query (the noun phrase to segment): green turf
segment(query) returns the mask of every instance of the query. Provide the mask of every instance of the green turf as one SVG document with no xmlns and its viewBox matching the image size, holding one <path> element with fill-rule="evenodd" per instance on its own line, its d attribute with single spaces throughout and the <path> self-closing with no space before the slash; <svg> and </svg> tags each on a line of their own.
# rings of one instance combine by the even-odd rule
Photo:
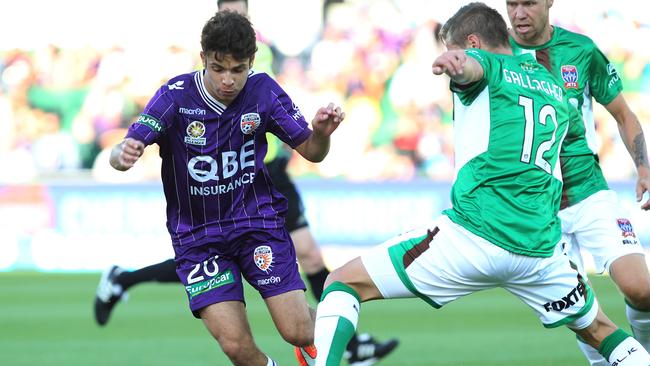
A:
<svg viewBox="0 0 650 366">
<path fill-rule="evenodd" d="M 228 361 L 199 321 L 195 320 L 187 310 L 185 296 L 182 290 L 172 285 L 145 284 L 131 289 L 129 301 L 118 305 L 109 324 L 103 328 L 96 326 L 92 317 L 92 302 L 99 274 L 50 274 L 13 272 L 0 274 L 0 364 L 13 366 L 138 365 L 229 365 Z M 530 365 L 587 365 L 576 347 L 573 334 L 565 328 L 544 329 L 529 309 L 512 296 L 501 290 L 493 290 L 467 297 L 436 311 L 420 300 L 396 300 L 363 304 L 359 330 L 367 331 L 380 338 L 398 337 L 402 342 L 397 350 L 380 365 Z M 283 342 L 277 334 L 258 295 L 247 289 L 248 312 L 256 339 L 261 348 L 282 365 L 295 365 L 291 347 Z M 592 280 L 602 306 L 611 318 L 627 330 L 622 299 L 609 279 L 592 276 Z"/>
</svg>

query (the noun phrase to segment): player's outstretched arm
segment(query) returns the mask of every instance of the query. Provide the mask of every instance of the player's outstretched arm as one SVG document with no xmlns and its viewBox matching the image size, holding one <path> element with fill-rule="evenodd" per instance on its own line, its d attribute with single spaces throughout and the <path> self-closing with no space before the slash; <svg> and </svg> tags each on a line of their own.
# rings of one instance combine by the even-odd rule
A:
<svg viewBox="0 0 650 366">
<path fill-rule="evenodd" d="M 299 154 L 311 162 L 319 162 L 323 160 L 329 152 L 330 138 L 331 134 L 337 129 L 339 125 L 345 118 L 345 114 L 340 107 L 336 106 L 331 102 L 327 107 L 320 107 L 312 121 L 312 125 L 313 133 L 308 139 L 296 148 Z"/>
<path fill-rule="evenodd" d="M 435 60 L 432 66 L 432 72 L 436 75 L 446 74 L 455 82 L 462 85 L 468 84 L 479 80 L 483 78 L 483 68 L 473 57 L 468 57 L 464 50 L 452 50 L 443 53 Z"/>
<path fill-rule="evenodd" d="M 144 151 L 145 146 L 143 142 L 130 138 L 126 138 L 120 143 L 114 146 L 115 147 L 111 150 L 110 163 L 113 168 L 120 171 L 125 171 L 133 167 Z"/>
<path fill-rule="evenodd" d="M 614 100 L 605 106 L 605 107 L 615 119 L 617 121 L 620 135 L 629 153 L 633 160 L 637 170 L 637 175 L 636 194 L 637 202 L 641 202 L 645 192 L 650 192 L 650 168 L 644 134 L 641 126 L 637 117 L 631 110 L 623 97 L 620 93 Z M 650 198 L 640 206 L 644 210 L 650 210 Z"/>
</svg>

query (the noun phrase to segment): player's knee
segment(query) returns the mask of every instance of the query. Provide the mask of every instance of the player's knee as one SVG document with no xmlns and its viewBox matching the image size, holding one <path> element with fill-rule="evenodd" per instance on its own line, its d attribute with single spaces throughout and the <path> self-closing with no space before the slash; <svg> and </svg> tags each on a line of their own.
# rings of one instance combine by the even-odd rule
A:
<svg viewBox="0 0 650 366">
<path fill-rule="evenodd" d="M 335 271 L 329 273 L 324 283 L 323 288 L 325 289 L 333 283 L 338 281 L 338 275 L 337 270 L 333 270 Z"/>
<path fill-rule="evenodd" d="M 281 335 L 285 341 L 295 346 L 299 347 L 303 347 L 311 345 L 314 343 L 314 329 L 313 325 L 306 322 L 301 323 L 303 324 L 297 324 L 296 326 L 286 327 L 280 331 Z"/>
<path fill-rule="evenodd" d="M 220 339 L 219 344 L 223 351 L 234 364 L 246 364 L 247 357 L 253 353 L 251 349 L 255 347 L 251 342 L 246 340 L 226 339 Z"/>
<path fill-rule="evenodd" d="M 348 272 L 346 271 L 345 266 L 335 270 L 328 275 L 324 284 L 324 290 L 334 282 L 339 282 L 347 285 L 351 285 L 351 279 Z"/>
<path fill-rule="evenodd" d="M 646 283 L 646 281 L 639 281 L 638 285 L 633 287 L 625 289 L 624 292 L 625 297 L 631 306 L 638 310 L 645 311 L 650 311 L 650 284 Z"/>
</svg>

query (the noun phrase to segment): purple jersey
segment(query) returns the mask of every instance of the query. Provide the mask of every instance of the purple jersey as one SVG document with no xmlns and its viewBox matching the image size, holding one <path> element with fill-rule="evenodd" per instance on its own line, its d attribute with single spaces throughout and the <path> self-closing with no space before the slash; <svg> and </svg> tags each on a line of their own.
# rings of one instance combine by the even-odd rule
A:
<svg viewBox="0 0 650 366">
<path fill-rule="evenodd" d="M 174 246 L 199 245 L 210 242 L 224 232 L 238 228 L 283 228 L 287 201 L 274 189 L 263 161 L 267 151 L 266 132 L 272 133 L 293 148 L 304 142 L 312 133 L 299 110 L 279 85 L 265 73 L 251 72 L 243 89 L 234 101 L 227 107 L 209 94 L 203 83 L 203 70 L 175 77 L 157 91 L 135 123 L 130 126 L 127 136 L 148 144 L 158 143 L 162 159 L 162 180 L 167 203 L 167 224 Z"/>
</svg>

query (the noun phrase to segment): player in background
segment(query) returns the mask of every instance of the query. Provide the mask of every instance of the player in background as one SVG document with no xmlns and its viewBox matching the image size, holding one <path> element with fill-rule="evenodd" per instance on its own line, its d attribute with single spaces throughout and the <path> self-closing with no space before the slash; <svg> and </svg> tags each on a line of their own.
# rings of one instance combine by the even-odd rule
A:
<svg viewBox="0 0 650 366">
<path fill-rule="evenodd" d="M 615 192 L 609 189 L 598 162 L 592 104 L 594 99 L 605 107 L 618 123 L 620 135 L 637 169 L 636 199 L 640 202 L 645 192 L 650 191 L 650 171 L 644 134 L 636 116 L 629 108 L 622 94 L 622 82 L 616 70 L 590 38 L 549 24 L 549 12 L 554 0 L 507 0 L 506 4 L 511 26 L 510 39 L 515 54 L 530 53 L 562 81 L 562 85 L 571 105 L 577 110 L 580 118 L 572 122 L 560 156 L 564 186 L 561 210 L 559 214 L 567 243 L 566 252 L 586 277 L 580 249 L 587 251 L 593 256 L 597 273 L 608 271 L 625 298 L 627 317 L 635 337 L 646 349 L 650 349 L 650 280 L 643 249 L 635 234 L 627 212 L 623 210 Z M 592 365 L 605 365 L 606 361 L 597 351 L 578 338 L 579 347 Z M 650 210 L 650 199 L 640 205 L 643 210 Z"/>
<path fill-rule="evenodd" d="M 304 215 L 304 209 L 300 195 L 294 183 L 286 171 L 291 155 L 290 151 L 273 134 L 266 134 L 269 147 L 264 161 L 274 186 L 289 201 L 285 226 L 294 244 L 298 261 L 309 283 L 314 296 L 318 302 L 322 294 L 323 286 L 329 272 L 325 265 L 321 252 L 309 228 L 309 224 Z M 95 299 L 94 310 L 96 322 L 102 326 L 107 323 L 114 307 L 125 296 L 128 289 L 138 284 L 150 282 L 171 283 L 179 283 L 180 279 L 176 273 L 176 264 L 173 258 L 165 261 L 132 271 L 128 271 L 118 266 L 113 266 L 102 274 Z M 371 366 L 392 352 L 399 343 L 396 338 L 380 343 L 367 333 L 356 334 L 347 346 L 345 356 L 351 366 Z M 269 46 L 261 42 L 257 42 L 258 51 L 255 56 L 255 70 L 271 74 L 272 55 Z M 248 14 L 248 2 L 244 0 L 218 0 L 218 11 L 227 10 L 234 11 L 244 15 Z"/>
<path fill-rule="evenodd" d="M 201 35 L 201 58 L 204 69 L 172 78 L 156 92 L 139 117 L 130 127 L 123 142 L 113 148 L 110 158 L 111 166 L 120 171 L 128 170 L 135 164 L 147 146 L 155 143 L 160 146 L 162 182 L 167 204 L 167 225 L 175 253 L 176 271 L 186 290 L 190 308 L 195 317 L 200 318 L 234 365 L 277 365 L 255 345 L 245 310 L 242 277 L 257 290 L 264 300 L 276 327 L 284 340 L 313 354 L 313 314 L 304 295 L 305 286 L 298 271 L 294 246 L 284 225 L 287 207 L 286 199 L 274 188 L 263 161 L 267 149 L 266 131 L 274 134 L 309 161 L 320 163 L 328 153 L 330 136 L 344 119 L 344 112 L 332 104 L 319 108 L 311 122 L 312 130 L 291 99 L 277 83 L 265 73 L 255 73 L 251 68 L 257 48 L 255 32 L 247 17 L 235 12 L 217 12 L 204 26 Z"/>
<path fill-rule="evenodd" d="M 339 365 L 344 344 L 357 324 L 361 302 L 377 299 L 419 297 L 435 308 L 477 291 L 501 286 L 519 298 L 536 312 L 545 327 L 567 326 L 601 351 L 612 363 L 621 366 L 650 364 L 650 356 L 633 338 L 617 327 L 600 311 L 592 291 L 557 245 L 561 238 L 561 225 L 557 215 L 561 198 L 559 150 L 567 129 L 570 110 L 557 79 L 530 55 L 512 56 L 506 23 L 498 12 L 481 3 L 473 3 L 461 8 L 442 28 L 441 37 L 449 49 L 433 62 L 433 73 L 449 75 L 454 96 L 454 119 L 457 176 L 451 191 L 452 207 L 425 228 L 411 231 L 389 240 L 331 273 L 317 311 L 315 342 L 318 352 L 316 365 Z"/>
</svg>

